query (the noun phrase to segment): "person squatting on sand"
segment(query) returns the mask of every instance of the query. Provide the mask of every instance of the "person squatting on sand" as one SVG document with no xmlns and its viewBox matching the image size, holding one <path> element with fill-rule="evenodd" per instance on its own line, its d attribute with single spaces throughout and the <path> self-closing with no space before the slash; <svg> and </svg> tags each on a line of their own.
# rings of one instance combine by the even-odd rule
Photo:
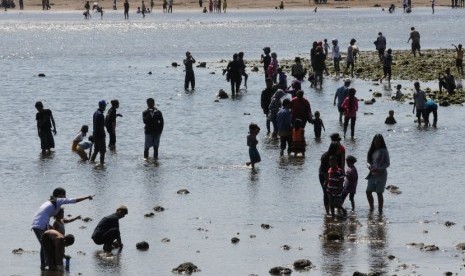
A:
<svg viewBox="0 0 465 276">
<path fill-rule="evenodd" d="M 105 217 L 100 221 L 94 230 L 92 235 L 92 239 L 96 245 L 103 245 L 103 251 L 107 256 L 111 256 L 111 252 L 113 248 L 119 248 L 119 251 L 122 251 L 123 245 L 119 228 L 119 219 L 124 218 L 128 213 L 128 208 L 124 205 L 122 205 L 117 208 L 115 213 Z"/>
</svg>

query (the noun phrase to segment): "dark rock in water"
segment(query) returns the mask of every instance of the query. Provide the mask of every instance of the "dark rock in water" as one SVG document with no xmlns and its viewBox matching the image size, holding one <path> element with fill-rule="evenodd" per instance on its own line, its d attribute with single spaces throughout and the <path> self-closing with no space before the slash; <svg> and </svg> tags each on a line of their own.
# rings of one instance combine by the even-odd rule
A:
<svg viewBox="0 0 465 276">
<path fill-rule="evenodd" d="M 353 273 L 353 276 L 381 276 L 382 274 L 383 273 L 377 272 L 364 273 L 360 272 L 357 271 Z"/>
<path fill-rule="evenodd" d="M 459 251 L 460 250 L 464 251 L 465 249 L 465 243 L 460 243 L 456 245 L 456 247 Z"/>
<path fill-rule="evenodd" d="M 390 260 L 392 260 L 396 258 L 394 255 L 389 255 L 387 258 Z"/>
<path fill-rule="evenodd" d="M 236 244 L 240 241 L 240 239 L 236 237 L 234 237 L 231 239 L 231 243 Z"/>
<path fill-rule="evenodd" d="M 152 75 L 152 72 L 150 71 L 147 73 L 150 75 Z"/>
<path fill-rule="evenodd" d="M 83 256 L 87 255 L 86 254 L 86 253 L 82 251 L 78 251 L 77 254 Z"/>
<path fill-rule="evenodd" d="M 256 66 L 254 66 L 251 71 L 254 72 L 258 72 L 259 70 L 260 69 Z"/>
<path fill-rule="evenodd" d="M 189 194 L 190 192 L 186 189 L 181 189 L 177 191 L 177 194 Z"/>
<path fill-rule="evenodd" d="M 148 217 L 146 218 L 152 217 L 156 214 L 153 213 L 151 212 L 143 215 L 145 216 L 143 217 Z"/>
<path fill-rule="evenodd" d="M 190 262 L 186 262 L 186 263 L 181 264 L 177 267 L 173 269 L 172 270 L 173 273 L 182 274 L 187 274 L 189 275 L 195 272 L 199 272 L 200 270 L 197 266 Z"/>
<path fill-rule="evenodd" d="M 282 248 L 280 249 L 287 251 L 291 249 L 292 248 L 288 245 L 284 245 L 280 247 Z"/>
<path fill-rule="evenodd" d="M 82 219 L 82 221 L 87 222 L 89 222 L 93 220 L 93 219 L 89 217 L 86 217 Z"/>
<path fill-rule="evenodd" d="M 300 259 L 298 260 L 297 260 L 293 263 L 294 269 L 299 270 L 307 270 L 311 268 L 312 268 L 312 264 L 310 260 L 304 259 Z"/>
<path fill-rule="evenodd" d="M 456 223 L 450 221 L 446 221 L 444 225 L 447 227 L 449 227 L 455 225 Z"/>
<path fill-rule="evenodd" d="M 421 250 L 424 251 L 438 251 L 439 249 L 440 248 L 435 245 L 426 245 L 422 247 Z"/>
<path fill-rule="evenodd" d="M 342 240 L 344 239 L 343 235 L 340 232 L 336 231 L 331 231 L 327 233 L 325 237 L 327 241 L 328 240 L 331 241 Z"/>
<path fill-rule="evenodd" d="M 420 249 L 424 247 L 424 243 L 417 243 L 411 242 L 413 243 L 408 243 L 405 245 L 410 246 L 421 248 Z"/>
<path fill-rule="evenodd" d="M 454 274 L 452 272 L 448 271 L 449 272 L 445 272 L 444 275 L 447 276 L 451 276 Z"/>
<path fill-rule="evenodd" d="M 160 241 L 163 243 L 169 243 L 170 241 L 170 239 L 168 238 L 164 238 Z"/>
<path fill-rule="evenodd" d="M 162 212 L 166 209 L 164 207 L 160 206 L 156 206 L 153 208 L 155 212 Z"/>
<path fill-rule="evenodd" d="M 141 241 L 143 242 L 140 242 L 136 244 L 136 248 L 139 250 L 145 251 L 149 249 L 149 244 L 145 241 Z"/>
<path fill-rule="evenodd" d="M 450 106 L 450 103 L 447 101 L 443 101 L 439 103 L 439 105 L 445 107 Z"/>
<path fill-rule="evenodd" d="M 371 94 L 375 97 L 382 97 L 382 93 L 380 92 L 374 92 Z"/>
<path fill-rule="evenodd" d="M 284 267 L 274 267 L 270 269 L 269 273 L 272 275 L 290 275 L 292 272 L 292 270 L 288 268 Z"/>
<path fill-rule="evenodd" d="M 265 229 L 269 229 L 272 227 L 268 224 L 261 224 L 261 228 Z"/>
<path fill-rule="evenodd" d="M 244 115 L 252 115 L 250 113 L 244 112 Z"/>
<path fill-rule="evenodd" d="M 179 66 L 177 62 L 172 62 L 171 66 L 172 64 L 172 67 L 176 67 Z"/>
<path fill-rule="evenodd" d="M 40 73 L 39 72 L 38 77 L 45 77 L 45 74 L 44 73 Z"/>
<path fill-rule="evenodd" d="M 21 248 L 17 248 L 19 249 L 13 249 L 12 252 L 14 254 L 20 254 L 24 253 L 24 250 Z"/>
<path fill-rule="evenodd" d="M 220 89 L 217 95 L 218 97 L 218 98 L 222 99 L 226 99 L 229 98 L 228 94 L 222 89 Z"/>
<path fill-rule="evenodd" d="M 373 98 L 374 99 L 369 100 L 365 100 L 365 102 L 363 102 L 367 105 L 371 105 L 375 102 L 377 101 Z"/>
<path fill-rule="evenodd" d="M 200 68 L 206 68 L 206 62 L 200 62 L 199 65 Z"/>
<path fill-rule="evenodd" d="M 375 115 L 371 112 L 364 112 L 364 115 Z"/>
<path fill-rule="evenodd" d="M 215 72 L 211 72 L 208 74 L 213 74 L 211 75 L 217 74 Z"/>
<path fill-rule="evenodd" d="M 217 99 L 215 99 L 214 102 L 219 102 L 219 100 Z"/>
</svg>

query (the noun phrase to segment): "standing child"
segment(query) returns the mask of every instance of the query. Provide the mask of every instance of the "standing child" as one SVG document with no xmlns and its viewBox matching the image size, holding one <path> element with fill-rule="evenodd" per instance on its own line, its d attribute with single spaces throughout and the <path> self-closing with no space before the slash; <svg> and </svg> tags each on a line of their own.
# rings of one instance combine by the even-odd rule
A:
<svg viewBox="0 0 465 276">
<path fill-rule="evenodd" d="M 351 203 L 352 211 L 356 210 L 355 209 L 355 205 L 354 198 L 356 191 L 358 180 L 358 173 L 356 168 L 354 165 L 357 161 L 357 160 L 354 156 L 350 155 L 346 158 L 346 160 L 348 167 L 348 168 L 345 174 L 344 184 L 343 188 L 342 203 L 343 203 L 348 194 Z"/>
<path fill-rule="evenodd" d="M 458 71 L 459 74 L 463 75 L 463 55 L 464 53 L 462 48 L 462 44 L 459 44 L 458 47 L 453 44 L 451 45 L 454 46 L 456 50 L 456 67 Z"/>
<path fill-rule="evenodd" d="M 277 69 L 278 79 L 278 86 L 280 89 L 287 90 L 287 76 L 285 72 L 284 73 L 281 67 Z"/>
<path fill-rule="evenodd" d="M 72 151 L 77 151 L 78 144 L 83 141 L 84 137 L 86 137 L 86 135 L 88 131 L 88 127 L 87 125 L 83 125 L 81 128 L 81 130 L 76 136 L 73 140 L 72 145 Z"/>
<path fill-rule="evenodd" d="M 305 157 L 306 145 L 306 143 L 304 133 L 303 123 L 301 119 L 295 119 L 294 123 L 294 127 L 292 135 L 292 152 L 297 156 L 298 153 L 301 153 L 303 157 Z"/>
<path fill-rule="evenodd" d="M 321 137 L 321 131 L 322 129 L 325 131 L 324 123 L 320 117 L 320 112 L 318 111 L 316 111 L 314 115 L 315 118 L 313 119 L 314 129 L 315 137 L 316 139 L 320 139 Z"/>
<path fill-rule="evenodd" d="M 342 206 L 342 196 L 344 180 L 344 173 L 342 169 L 338 165 L 338 159 L 336 155 L 331 155 L 329 161 L 330 167 L 328 171 L 328 182 L 326 186 L 327 191 L 329 198 L 329 203 L 330 211 L 333 218 L 335 216 L 334 211 L 335 208 L 342 212 L 345 217 L 347 214 L 346 210 Z"/>
<path fill-rule="evenodd" d="M 64 216 L 64 209 L 65 208 L 61 207 L 56 215 L 54 216 L 55 220 L 53 224 L 52 228 L 57 231 L 63 235 L 65 235 L 65 224 L 68 223 L 81 219 L 81 217 L 80 215 L 75 217 L 71 219 L 65 219 Z"/>
<path fill-rule="evenodd" d="M 260 129 L 257 124 L 253 123 L 252 122 L 249 126 L 249 134 L 247 137 L 247 145 L 249 148 L 249 152 L 250 162 L 245 163 L 247 166 L 251 165 L 253 169 L 255 164 L 261 161 L 261 158 L 259 153 L 257 149 L 258 140 L 256 138 L 260 130 Z"/>
</svg>

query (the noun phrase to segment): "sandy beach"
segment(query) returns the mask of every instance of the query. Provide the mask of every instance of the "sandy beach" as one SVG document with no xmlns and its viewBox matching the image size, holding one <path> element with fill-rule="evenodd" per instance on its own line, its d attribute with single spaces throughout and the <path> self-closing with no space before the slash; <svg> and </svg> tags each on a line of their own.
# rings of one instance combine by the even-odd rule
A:
<svg viewBox="0 0 465 276">
<path fill-rule="evenodd" d="M 374 0 L 363 1 L 357 0 L 353 1 L 330 1 L 324 4 L 317 4 L 313 1 L 297 0 L 284 1 L 284 8 L 297 9 L 313 9 L 317 6 L 319 9 L 350 8 L 362 7 L 366 8 L 370 7 L 387 8 L 393 3 L 401 10 L 401 1 L 394 2 L 387 0 L 374 1 Z M 229 0 L 227 4 L 228 10 L 259 9 L 274 9 L 279 6 L 280 1 L 259 0 L 255 1 L 243 0 Z M 85 1 L 53 0 L 49 2 L 53 10 L 84 10 Z M 179 10 L 184 10 L 201 9 L 198 1 L 179 1 L 174 0 L 173 7 L 174 11 Z M 25 10 L 39 10 L 43 8 L 40 0 L 24 1 Z M 113 1 L 109 0 L 102 0 L 100 1 L 90 1 L 91 4 L 97 2 L 105 9 L 109 10 L 113 9 Z M 421 0 L 415 2 L 415 7 L 423 7 L 432 5 L 430 0 Z M 134 10 L 141 5 L 141 1 L 137 1 L 129 0 L 130 10 Z M 162 7 L 162 0 L 155 0 L 155 10 L 161 11 Z M 123 10 L 123 0 L 117 0 L 117 10 Z M 208 2 L 204 0 L 204 6 L 208 6 Z M 146 1 L 146 5 L 150 7 L 150 1 Z M 18 1 L 15 1 L 17 8 L 19 8 Z M 449 3 L 443 2 L 447 5 Z"/>
</svg>

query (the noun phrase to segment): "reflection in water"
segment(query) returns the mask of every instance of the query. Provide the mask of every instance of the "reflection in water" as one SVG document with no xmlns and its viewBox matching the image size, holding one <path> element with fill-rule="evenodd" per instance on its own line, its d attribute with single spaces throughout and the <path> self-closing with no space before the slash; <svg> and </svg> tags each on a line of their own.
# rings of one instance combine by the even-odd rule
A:
<svg viewBox="0 0 465 276">
<path fill-rule="evenodd" d="M 344 240 L 347 235 L 347 222 L 342 220 L 337 220 L 325 215 L 323 227 L 323 232 L 321 238 L 321 242 L 323 261 L 321 268 L 325 275 L 333 275 L 335 276 L 344 274 L 343 273 L 345 261 L 344 256 L 344 251 L 345 245 Z M 333 240 L 333 236 L 337 236 L 337 235 L 341 236 L 339 240 Z"/>
<path fill-rule="evenodd" d="M 95 261 L 95 267 L 96 265 L 95 271 L 100 271 L 104 270 L 105 272 L 109 272 L 119 274 L 121 270 L 120 254 L 114 254 L 110 257 L 107 257 L 102 254 L 106 254 L 102 251 L 96 251 L 95 253 L 95 257 L 93 258 Z"/>
<path fill-rule="evenodd" d="M 369 239 L 368 247 L 369 251 L 369 263 L 370 271 L 382 272 L 384 273 L 388 265 L 387 262 L 387 256 L 389 255 L 386 251 L 386 247 L 387 243 L 386 238 L 386 223 L 381 213 L 375 217 L 372 212 L 368 217 L 367 226 L 367 235 Z"/>
<path fill-rule="evenodd" d="M 259 180 L 259 169 L 257 168 L 252 168 L 250 172 L 249 177 L 250 183 L 251 181 L 253 185 L 253 182 L 255 182 Z"/>
</svg>

